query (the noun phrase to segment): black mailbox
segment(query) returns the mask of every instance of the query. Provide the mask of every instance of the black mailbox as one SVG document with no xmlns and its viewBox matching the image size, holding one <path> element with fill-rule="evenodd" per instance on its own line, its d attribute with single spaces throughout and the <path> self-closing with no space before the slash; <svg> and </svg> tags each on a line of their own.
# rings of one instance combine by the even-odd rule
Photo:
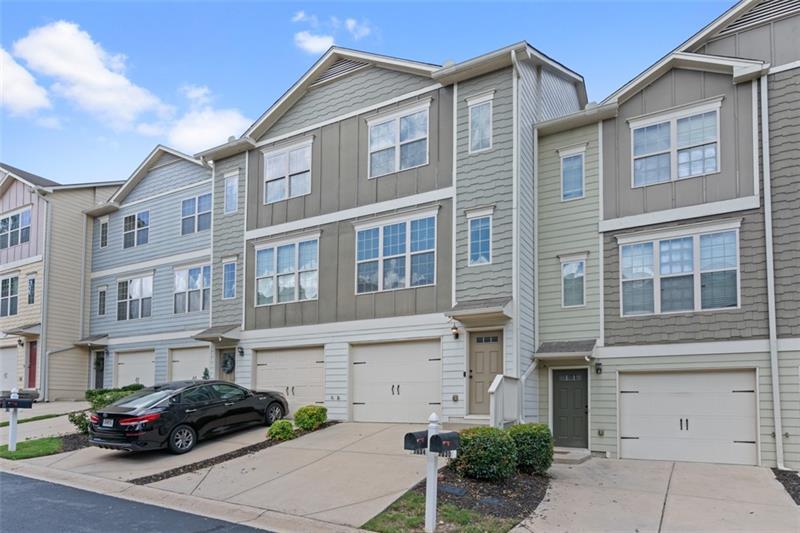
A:
<svg viewBox="0 0 800 533">
<path fill-rule="evenodd" d="M 453 452 L 458 450 L 460 443 L 460 438 L 458 432 L 443 432 L 431 437 L 430 442 L 430 448 L 432 453 L 437 453 L 441 456 L 451 456 Z"/>
<path fill-rule="evenodd" d="M 422 431 L 406 433 L 404 439 L 404 449 L 414 452 L 416 454 L 424 454 L 428 445 L 428 433 L 427 430 Z"/>
<path fill-rule="evenodd" d="M 7 409 L 14 409 L 12 408 L 25 409 L 32 408 L 34 402 L 30 399 L 16 399 L 4 398 L 0 400 L 0 407 Z"/>
</svg>

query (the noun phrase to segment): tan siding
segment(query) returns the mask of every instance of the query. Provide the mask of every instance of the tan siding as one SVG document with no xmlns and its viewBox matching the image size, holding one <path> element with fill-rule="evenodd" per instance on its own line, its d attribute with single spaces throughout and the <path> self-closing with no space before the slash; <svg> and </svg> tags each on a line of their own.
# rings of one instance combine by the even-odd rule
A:
<svg viewBox="0 0 800 533">
<path fill-rule="evenodd" d="M 73 349 L 56 353 L 50 355 L 48 368 L 49 372 L 48 401 L 65 400 L 76 400 L 83 399 L 85 391 L 88 387 L 90 357 L 87 350 L 73 348 Z"/>
</svg>

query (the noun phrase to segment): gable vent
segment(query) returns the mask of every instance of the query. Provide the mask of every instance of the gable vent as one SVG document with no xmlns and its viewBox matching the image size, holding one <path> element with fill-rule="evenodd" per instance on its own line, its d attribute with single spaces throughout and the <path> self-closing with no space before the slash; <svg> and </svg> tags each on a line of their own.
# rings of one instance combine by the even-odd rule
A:
<svg viewBox="0 0 800 533">
<path fill-rule="evenodd" d="M 747 12 L 720 31 L 718 35 L 724 35 L 736 32 L 748 27 L 764 23 L 779 18 L 796 13 L 800 13 L 800 2 L 797 0 L 763 0 Z"/>
<path fill-rule="evenodd" d="M 350 59 L 343 59 L 336 60 L 324 73 L 319 76 L 311 86 L 311 87 L 316 86 L 331 80 L 332 79 L 352 72 L 361 68 L 368 66 L 368 63 L 363 62 Z"/>
</svg>

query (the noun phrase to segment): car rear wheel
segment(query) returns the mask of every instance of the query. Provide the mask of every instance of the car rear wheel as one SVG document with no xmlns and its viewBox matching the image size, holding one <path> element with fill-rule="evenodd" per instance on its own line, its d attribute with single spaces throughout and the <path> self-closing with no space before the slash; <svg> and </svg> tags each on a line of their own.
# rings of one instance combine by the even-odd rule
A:
<svg viewBox="0 0 800 533">
<path fill-rule="evenodd" d="M 265 421 L 267 425 L 271 425 L 276 421 L 282 419 L 284 415 L 283 407 L 279 403 L 275 402 L 270 404 L 267 408 L 265 417 Z"/>
<path fill-rule="evenodd" d="M 185 425 L 179 425 L 171 431 L 168 445 L 171 452 L 177 454 L 182 454 L 188 452 L 194 448 L 197 440 L 197 435 L 195 430 L 191 426 Z"/>
</svg>

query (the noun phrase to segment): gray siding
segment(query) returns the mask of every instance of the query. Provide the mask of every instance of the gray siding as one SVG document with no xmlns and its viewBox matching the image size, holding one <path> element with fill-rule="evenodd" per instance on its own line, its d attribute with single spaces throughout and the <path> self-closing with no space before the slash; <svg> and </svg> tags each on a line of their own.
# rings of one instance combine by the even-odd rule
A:
<svg viewBox="0 0 800 533">
<path fill-rule="evenodd" d="M 283 223 L 446 187 L 452 185 L 452 89 L 443 88 L 412 99 L 303 133 L 294 138 L 261 148 L 267 151 L 313 136 L 311 180 L 311 193 L 305 196 L 264 205 L 264 159 L 261 150 L 252 150 L 249 173 L 247 227 L 251 229 Z M 377 115 L 384 114 L 430 100 L 429 123 L 429 165 L 370 179 L 368 177 L 368 120 Z M 344 81 L 331 81 L 331 88 Z M 318 122 L 316 118 L 308 122 Z"/>
<path fill-rule="evenodd" d="M 43 255 L 44 251 L 44 240 L 46 219 L 47 201 L 36 193 L 28 186 L 15 178 L 0 197 L 0 217 L 5 214 L 26 207 L 30 207 L 31 215 L 30 238 L 29 242 L 10 247 L 0 250 L 0 268 L 5 264 Z"/>
<path fill-rule="evenodd" d="M 742 218 L 740 233 L 740 258 L 741 308 L 737 309 L 640 316 L 621 317 L 620 306 L 619 250 L 615 236 L 626 233 L 604 234 L 605 308 L 605 342 L 606 346 L 690 342 L 747 340 L 768 337 L 768 314 L 763 211 L 759 209 L 737 213 L 733 215 L 694 219 L 688 222 L 734 218 Z M 678 226 L 665 224 L 648 227 L 653 229 Z"/>
<path fill-rule="evenodd" d="M 574 83 L 547 69 L 541 69 L 541 116 L 540 121 L 552 119 L 567 114 L 575 112 L 580 110 L 580 105 L 576 88 Z"/>
<path fill-rule="evenodd" d="M 212 288 L 212 325 L 222 325 L 239 324 L 242 320 L 242 294 L 243 264 L 242 257 L 244 246 L 243 236 L 244 228 L 245 188 L 245 154 L 239 154 L 215 163 L 214 203 L 213 212 L 214 221 L 212 229 L 213 235 Z M 238 208 L 235 213 L 224 214 L 224 200 L 225 175 L 234 171 L 239 171 Z M 223 300 L 223 277 L 222 260 L 231 257 L 237 257 L 236 298 Z"/>
<path fill-rule="evenodd" d="M 769 85 L 770 152 L 773 211 L 773 232 L 777 325 L 779 337 L 800 337 L 800 286 L 797 281 L 800 277 L 800 232 L 798 228 L 797 211 L 800 206 L 800 69 L 795 69 L 770 76 Z"/>
<path fill-rule="evenodd" d="M 172 189 L 183 187 L 200 180 L 210 179 L 210 170 L 203 167 L 170 154 L 163 154 L 156 162 L 152 163 L 151 169 L 147 174 L 125 198 L 125 203 L 135 202 L 164 192 L 166 183 Z"/>
<path fill-rule="evenodd" d="M 783 431 L 789 433 L 789 438 L 784 438 L 784 461 L 787 467 L 796 470 L 800 469 L 800 421 L 800 350 L 791 352 L 781 352 L 779 357 L 781 402 Z"/>
<path fill-rule="evenodd" d="M 456 257 L 456 300 L 461 301 L 512 296 L 512 228 L 513 224 L 512 199 L 513 195 L 512 164 L 513 131 L 512 122 L 513 106 L 512 69 L 507 68 L 459 83 L 457 107 L 457 158 Z M 492 264 L 468 267 L 468 227 L 465 210 L 494 204 L 492 227 Z M 469 155 L 468 109 L 466 98 L 491 90 L 495 90 L 493 102 L 492 149 Z"/>
<path fill-rule="evenodd" d="M 758 193 L 753 191 L 753 163 L 752 84 L 733 85 L 731 76 L 727 75 L 679 69 L 673 69 L 621 105 L 618 117 L 604 122 L 604 218 L 609 219 L 750 196 Z M 633 188 L 631 175 L 632 161 L 631 131 L 627 121 L 634 117 L 664 110 L 683 104 L 687 104 L 724 94 L 720 112 L 720 141 L 721 169 L 718 173 L 641 187 Z"/>
<path fill-rule="evenodd" d="M 249 241 L 247 248 L 247 276 L 245 287 L 245 329 L 261 329 L 429 313 L 440 312 L 450 308 L 451 300 L 451 249 L 452 201 L 446 200 L 439 203 L 440 207 L 437 218 L 436 285 L 361 295 L 355 295 L 355 231 L 353 225 L 358 219 L 346 220 L 320 226 L 321 234 L 319 241 L 319 300 L 258 307 L 254 307 L 254 245 L 267 241 Z"/>
<path fill-rule="evenodd" d="M 374 105 L 386 100 L 421 89 L 434 83 L 432 79 L 378 67 L 365 68 L 311 89 L 260 138 L 270 138 L 285 134 L 334 117 L 352 112 L 364 107 Z"/>
</svg>

